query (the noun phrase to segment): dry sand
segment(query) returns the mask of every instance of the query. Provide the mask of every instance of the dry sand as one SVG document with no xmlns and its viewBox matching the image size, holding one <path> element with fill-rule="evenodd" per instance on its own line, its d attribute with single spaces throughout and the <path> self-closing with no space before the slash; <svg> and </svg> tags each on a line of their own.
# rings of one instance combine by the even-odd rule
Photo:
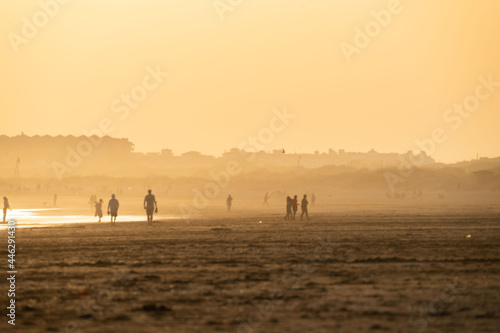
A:
<svg viewBox="0 0 500 333">
<path fill-rule="evenodd" d="M 259 215 L 250 213 L 219 213 L 187 222 L 183 220 L 156 221 L 150 228 L 143 222 L 119 223 L 114 227 L 107 223 L 73 224 L 61 227 L 17 229 L 17 318 L 15 328 L 7 324 L 6 316 L 0 323 L 0 332 L 309 332 L 500 332 L 500 219 L 497 209 L 473 209 L 453 210 L 436 207 L 427 210 L 404 207 L 393 209 L 383 208 L 315 213 L 310 221 L 284 221 L 282 215 L 271 210 Z M 7 304 L 7 283 L 3 281 L 0 303 L 4 309 Z M 2 230 L 0 255 L 6 261 L 6 232 Z"/>
</svg>

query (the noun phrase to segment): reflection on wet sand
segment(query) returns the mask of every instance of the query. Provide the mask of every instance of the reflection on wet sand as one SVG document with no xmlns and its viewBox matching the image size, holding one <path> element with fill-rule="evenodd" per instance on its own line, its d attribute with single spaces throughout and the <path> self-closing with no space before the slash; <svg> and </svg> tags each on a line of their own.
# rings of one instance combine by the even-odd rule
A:
<svg viewBox="0 0 500 333">
<path fill-rule="evenodd" d="M 98 223 L 95 217 L 87 215 L 63 215 L 65 214 L 55 215 L 59 212 L 62 213 L 62 209 L 53 208 L 49 209 L 14 209 L 9 213 L 8 220 L 15 220 L 18 228 L 44 227 L 78 223 Z M 142 215 L 124 215 L 122 216 L 118 216 L 117 222 L 136 222 L 145 221 L 145 217 Z M 160 220 L 170 219 L 174 217 L 164 216 L 158 216 L 159 221 Z M 0 224 L 0 230 L 4 230 L 7 229 L 7 223 L 3 224 Z M 109 223 L 110 221 L 104 217 L 101 223 Z"/>
</svg>

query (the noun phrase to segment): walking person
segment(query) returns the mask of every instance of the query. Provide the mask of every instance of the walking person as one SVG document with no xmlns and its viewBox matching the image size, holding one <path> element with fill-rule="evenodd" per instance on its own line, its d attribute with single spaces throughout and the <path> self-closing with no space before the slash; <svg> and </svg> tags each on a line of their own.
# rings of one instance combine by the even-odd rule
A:
<svg viewBox="0 0 500 333">
<path fill-rule="evenodd" d="M 7 197 L 3 197 L 4 202 L 3 213 L 3 220 L 4 224 L 6 222 L 7 210 L 11 210 L 12 212 L 12 209 L 10 207 L 9 202 Z"/>
<path fill-rule="evenodd" d="M 95 206 L 96 210 L 95 212 L 95 216 L 99 218 L 98 222 L 101 222 L 101 218 L 103 217 L 102 207 L 103 201 L 102 197 L 100 200 L 95 202 Z"/>
<path fill-rule="evenodd" d="M 291 206 L 293 214 L 292 216 L 292 220 L 295 220 L 296 213 L 298 209 L 298 199 L 297 195 L 295 195 L 291 202 Z"/>
<path fill-rule="evenodd" d="M 152 191 L 150 188 L 148 191 L 148 195 L 145 196 L 143 206 L 144 204 L 144 209 L 146 210 L 147 216 L 148 225 L 152 224 L 153 218 L 153 213 L 158 213 L 158 209 L 156 200 L 154 195 L 152 195 Z"/>
<path fill-rule="evenodd" d="M 292 200 L 290 196 L 287 196 L 286 201 L 286 213 L 285 220 L 290 220 L 292 216 L 292 212 L 291 210 L 292 204 Z"/>
<path fill-rule="evenodd" d="M 267 191 L 264 198 L 263 207 L 265 206 L 269 207 L 269 205 L 268 200 L 269 196 Z"/>
<path fill-rule="evenodd" d="M 108 215 L 111 215 L 111 223 L 116 223 L 116 219 L 119 206 L 119 201 L 115 198 L 115 194 L 112 194 L 111 198 L 108 204 L 108 208 L 107 211 Z"/>
<path fill-rule="evenodd" d="M 308 205 L 307 196 L 304 194 L 303 198 L 301 202 L 301 219 L 300 217 L 301 221 L 305 213 L 307 220 L 309 220 L 308 213 Z"/>
<path fill-rule="evenodd" d="M 233 197 L 232 199 L 231 195 L 229 195 L 226 201 L 227 209 L 228 212 L 232 211 L 231 210 Z"/>
<path fill-rule="evenodd" d="M 88 203 L 91 208 L 95 205 L 96 200 L 96 196 L 93 194 L 92 194 L 89 199 L 89 202 Z"/>
</svg>

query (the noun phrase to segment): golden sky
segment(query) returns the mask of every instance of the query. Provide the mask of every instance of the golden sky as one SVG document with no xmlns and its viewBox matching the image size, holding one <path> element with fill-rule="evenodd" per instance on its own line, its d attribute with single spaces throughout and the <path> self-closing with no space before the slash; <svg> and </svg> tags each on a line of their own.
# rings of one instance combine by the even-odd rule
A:
<svg viewBox="0 0 500 333">
<path fill-rule="evenodd" d="M 250 136 L 255 136 L 265 151 L 283 147 L 290 152 L 326 151 L 330 148 L 351 151 L 405 152 L 419 149 L 416 140 L 422 142 L 435 159 L 446 162 L 475 158 L 476 154 L 492 157 L 500 156 L 500 87 L 493 82 L 500 82 L 500 2 L 496 0 L 219 0 L 40 0 L 3 0 L 0 4 L 0 74 L 0 133 L 10 135 L 24 134 L 77 135 L 102 127 L 113 137 L 126 137 L 136 144 L 136 151 L 156 151 L 169 147 L 177 154 L 192 150 L 218 155 L 230 148 L 239 146 Z M 275 108 L 296 116 L 284 126 L 275 121 Z M 270 141 L 268 129 L 272 123 L 280 125 Z M 454 109 L 455 104 L 464 104 L 473 111 Z M 168 77 L 156 74 L 156 81 L 150 72 L 168 72 Z M 429 142 L 437 128 L 442 132 Z M 134 91 L 136 100 L 125 101 Z"/>
</svg>

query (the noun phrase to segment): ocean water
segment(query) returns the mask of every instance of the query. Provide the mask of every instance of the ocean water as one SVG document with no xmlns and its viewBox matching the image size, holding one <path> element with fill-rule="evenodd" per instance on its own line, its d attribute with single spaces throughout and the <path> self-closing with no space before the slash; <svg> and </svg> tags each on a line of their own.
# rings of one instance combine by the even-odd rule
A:
<svg viewBox="0 0 500 333">
<path fill-rule="evenodd" d="M 61 209 L 54 208 L 50 209 L 14 209 L 7 212 L 7 221 L 16 220 L 16 227 L 21 228 L 64 226 L 68 224 L 91 223 L 98 223 L 98 218 L 93 216 L 92 214 L 86 215 L 65 215 Z M 146 215 L 121 215 L 119 214 L 116 221 L 117 223 L 136 222 L 146 222 Z M 154 219 L 159 220 L 171 219 L 176 218 L 171 216 L 163 216 L 155 214 Z M 101 220 L 101 223 L 110 223 L 110 216 L 104 215 Z M 0 223 L 0 230 L 4 230 L 8 228 L 8 223 Z"/>
</svg>

